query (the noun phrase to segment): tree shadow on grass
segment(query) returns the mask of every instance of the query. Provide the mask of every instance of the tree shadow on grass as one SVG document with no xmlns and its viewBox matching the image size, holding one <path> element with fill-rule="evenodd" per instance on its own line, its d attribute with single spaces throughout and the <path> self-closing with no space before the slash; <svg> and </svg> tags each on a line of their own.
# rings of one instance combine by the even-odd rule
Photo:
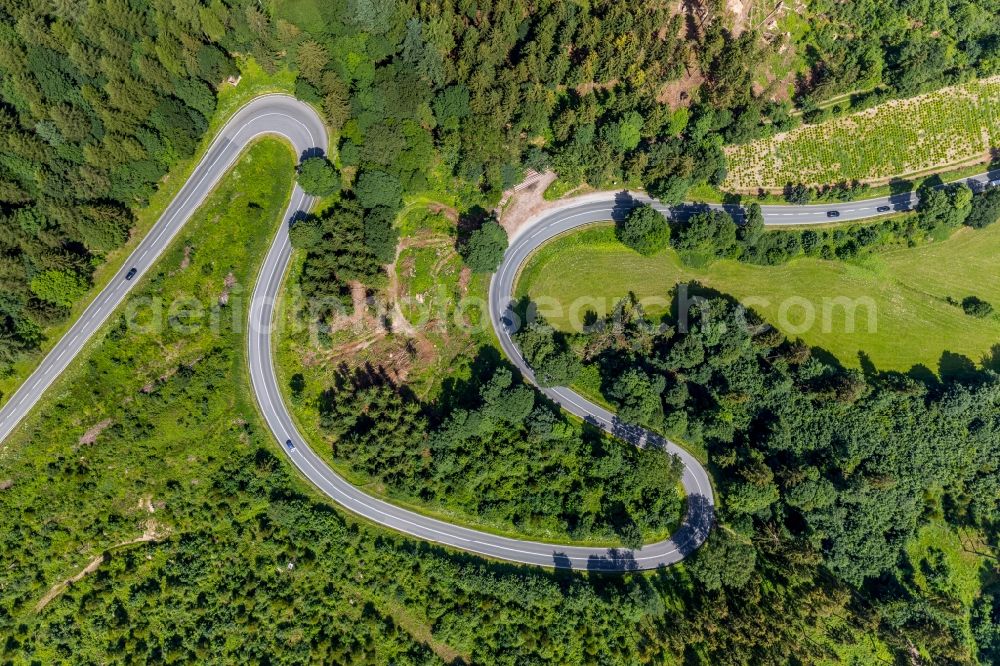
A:
<svg viewBox="0 0 1000 666">
<path fill-rule="evenodd" d="M 983 369 L 990 370 L 994 372 L 1000 373 L 1000 344 L 994 344 L 991 348 L 983 357 L 981 361 L 981 365 Z"/>
<path fill-rule="evenodd" d="M 925 385 L 936 389 L 939 385 L 939 379 L 936 373 L 930 368 L 923 364 L 916 364 L 909 369 L 906 373 L 907 376 Z"/>
<path fill-rule="evenodd" d="M 914 189 L 914 182 L 910 180 L 901 178 L 894 178 L 889 181 L 888 187 L 889 185 L 890 196 L 894 196 L 908 194 Z"/>
<path fill-rule="evenodd" d="M 967 382 L 976 379 L 980 373 L 975 364 L 972 360 L 965 356 L 951 352 L 946 351 L 942 353 L 939 362 L 939 375 L 942 381 L 946 382 L 953 381 Z"/>
<path fill-rule="evenodd" d="M 742 209 L 743 195 L 737 193 L 725 192 L 723 195 L 723 206 L 724 210 L 728 206 L 736 207 Z"/>
<path fill-rule="evenodd" d="M 878 371 L 873 361 L 867 352 L 859 351 L 858 356 L 860 368 L 865 379 L 869 382 L 878 375 Z"/>
<path fill-rule="evenodd" d="M 843 371 L 844 367 L 840 359 L 831 352 L 826 349 L 821 347 L 813 346 L 811 348 L 813 357 L 827 365 L 839 371 Z M 872 363 L 871 370 L 873 373 L 877 372 L 873 364 Z"/>
<path fill-rule="evenodd" d="M 435 421 L 440 421 L 456 409 L 473 409 L 479 404 L 479 388 L 493 376 L 498 368 L 505 367 L 517 374 L 515 370 L 496 348 L 490 345 L 482 345 L 477 350 L 469 366 L 469 378 L 447 377 L 442 383 L 442 387 L 438 398 L 429 410 L 435 417 Z"/>
<path fill-rule="evenodd" d="M 922 181 L 919 189 L 922 190 L 939 187 L 945 184 L 940 175 L 936 174 L 933 174 Z"/>
</svg>

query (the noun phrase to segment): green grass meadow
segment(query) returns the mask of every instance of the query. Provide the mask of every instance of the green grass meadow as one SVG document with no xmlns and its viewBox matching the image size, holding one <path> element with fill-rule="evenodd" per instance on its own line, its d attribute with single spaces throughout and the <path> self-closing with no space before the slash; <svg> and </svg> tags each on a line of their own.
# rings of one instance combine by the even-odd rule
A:
<svg viewBox="0 0 1000 666">
<path fill-rule="evenodd" d="M 540 249 L 524 266 L 515 290 L 541 303 L 557 303 L 554 307 L 540 306 L 540 311 L 556 328 L 573 331 L 589 308 L 602 315 L 610 310 L 616 300 L 633 291 L 639 299 L 653 299 L 646 309 L 651 316 L 666 314 L 675 284 L 696 281 L 711 289 L 734 296 L 757 311 L 791 338 L 797 337 L 836 356 L 846 366 L 859 367 L 864 352 L 878 369 L 906 371 L 921 363 L 935 373 L 946 372 L 962 361 L 950 355 L 957 354 L 977 363 L 994 355 L 1000 340 L 1000 321 L 996 314 L 986 319 L 973 319 L 952 303 L 972 294 L 1000 306 L 1000 225 L 977 231 L 963 227 L 948 239 L 916 248 L 892 250 L 850 263 L 801 257 L 782 266 L 755 266 L 727 260 L 717 261 L 704 268 L 685 267 L 672 249 L 650 257 L 641 256 L 617 242 L 610 222 L 563 235 Z M 852 332 L 850 310 L 843 303 L 855 304 Z"/>
</svg>

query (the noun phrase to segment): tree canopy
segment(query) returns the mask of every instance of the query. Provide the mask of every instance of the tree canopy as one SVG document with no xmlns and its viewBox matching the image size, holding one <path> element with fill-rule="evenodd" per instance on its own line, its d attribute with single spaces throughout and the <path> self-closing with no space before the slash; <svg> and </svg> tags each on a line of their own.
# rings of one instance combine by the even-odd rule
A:
<svg viewBox="0 0 1000 666">
<path fill-rule="evenodd" d="M 340 190 L 341 184 L 339 175 L 334 165 L 324 157 L 310 157 L 300 163 L 298 169 L 298 182 L 303 191 L 310 195 L 323 197 L 331 195 Z"/>
<path fill-rule="evenodd" d="M 434 405 L 422 405 L 383 376 L 343 375 L 326 391 L 319 407 L 323 427 L 337 438 L 333 452 L 357 471 L 391 485 L 394 491 L 408 497 L 460 509 L 469 513 L 523 526 L 530 531 L 548 530 L 581 538 L 613 538 L 631 546 L 641 543 L 644 534 L 665 528 L 677 514 L 679 499 L 675 489 L 680 473 L 680 462 L 661 451 L 639 449 L 572 424 L 556 409 L 538 398 L 535 390 L 516 381 L 509 369 L 498 366 L 475 387 L 474 399 L 467 406 L 449 411 L 432 424 Z"/>
<path fill-rule="evenodd" d="M 467 265 L 476 273 L 491 273 L 499 266 L 508 245 L 508 239 L 506 231 L 494 220 L 488 220 L 471 233 L 466 241 L 460 245 L 459 250 Z"/>
<path fill-rule="evenodd" d="M 620 223 L 616 224 L 616 235 L 621 242 L 643 255 L 648 256 L 656 253 L 666 248 L 670 239 L 670 227 L 665 217 L 650 205 L 638 205 L 631 210 Z"/>
<path fill-rule="evenodd" d="M 994 472 L 1000 460 L 1000 377 L 986 369 L 964 381 L 941 385 L 907 376 L 839 368 L 802 345 L 781 338 L 754 313 L 719 295 L 692 304 L 686 333 L 637 320 L 604 324 L 658 332 L 638 353 L 633 345 L 606 344 L 588 348 L 589 361 L 600 372 L 602 392 L 624 419 L 706 447 L 718 468 L 716 479 L 723 497 L 724 515 L 744 536 L 718 537 L 721 558 L 729 547 L 741 552 L 739 560 L 753 560 L 750 531 L 777 529 L 822 559 L 824 566 L 850 584 L 861 587 L 868 580 L 899 574 L 896 566 L 903 548 L 921 523 L 924 509 L 919 500 L 930 487 L 940 487 L 959 512 L 984 525 L 1000 516 L 1000 484 Z M 720 585 L 719 573 L 699 572 L 711 588 Z M 601 337 L 600 326 L 584 338 Z M 711 547 L 704 559 L 715 562 Z"/>
</svg>

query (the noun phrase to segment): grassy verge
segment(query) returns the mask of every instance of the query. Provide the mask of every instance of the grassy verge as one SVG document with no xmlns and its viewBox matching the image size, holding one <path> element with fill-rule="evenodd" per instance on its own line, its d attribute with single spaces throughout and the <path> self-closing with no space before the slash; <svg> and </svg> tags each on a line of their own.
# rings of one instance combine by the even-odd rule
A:
<svg viewBox="0 0 1000 666">
<path fill-rule="evenodd" d="M 842 202 L 858 201 L 916 191 L 925 183 L 953 182 L 981 174 L 989 169 L 996 168 L 995 160 L 984 160 L 971 165 L 945 170 L 931 170 L 925 174 L 912 176 L 890 185 L 877 185 L 861 191 L 855 196 L 847 196 Z M 730 192 L 707 183 L 692 186 L 686 193 L 683 200 L 694 203 L 732 203 L 736 200 L 746 206 L 755 202 L 764 205 L 784 205 L 788 203 L 781 193 L 765 191 L 763 195 Z M 569 183 L 557 178 L 544 193 L 544 198 L 549 201 L 555 201 L 567 196 L 576 196 L 594 191 L 594 188 L 586 184 Z M 642 187 L 640 183 L 628 184 L 629 189 L 641 191 Z M 811 203 L 819 205 L 826 203 L 842 203 L 817 199 Z"/>
<path fill-rule="evenodd" d="M 574 183 L 561 178 L 557 178 L 543 191 L 543 198 L 548 201 L 556 201 L 570 194 L 577 195 L 593 191 L 593 188 L 585 183 Z"/>
<path fill-rule="evenodd" d="M 946 170 L 933 170 L 923 175 L 916 175 L 892 184 L 874 186 L 860 192 L 855 196 L 848 196 L 843 201 L 858 201 L 916 191 L 925 183 L 953 182 L 981 174 L 996 166 L 995 161 L 979 161 L 972 165 Z M 761 196 L 728 192 L 706 183 L 702 183 L 689 189 L 684 199 L 696 203 L 730 203 L 736 198 L 746 205 L 751 203 L 784 205 L 788 203 L 782 194 L 767 192 Z M 818 200 L 811 202 L 816 204 L 841 202 Z"/>
<path fill-rule="evenodd" d="M 979 231 L 963 228 L 946 240 L 915 248 L 888 251 L 854 263 L 802 258 L 774 268 L 720 260 L 700 269 L 685 267 L 672 249 L 651 257 L 642 257 L 618 243 L 609 223 L 560 236 L 539 250 L 524 267 L 518 281 L 517 295 L 552 298 L 558 305 L 540 311 L 558 328 L 571 331 L 589 308 L 603 314 L 630 291 L 651 301 L 645 310 L 654 317 L 667 312 L 675 283 L 694 281 L 745 301 L 786 334 L 824 349 L 849 366 L 860 366 L 863 353 L 880 369 L 906 371 L 919 364 L 939 374 L 953 372 L 970 359 L 976 363 L 990 355 L 995 361 L 1000 334 L 1000 320 L 995 315 L 984 319 L 971 318 L 950 301 L 974 295 L 1000 306 L 1000 229 L 998 225 Z M 857 305 L 851 325 L 850 308 L 838 305 L 843 297 Z"/>
<path fill-rule="evenodd" d="M 77 301 L 66 320 L 43 330 L 45 338 L 38 351 L 24 356 L 15 363 L 10 374 L 0 379 L 0 399 L 11 396 L 38 365 L 44 357 L 121 268 L 130 254 L 146 235 L 181 188 L 225 122 L 242 106 L 255 97 L 266 93 L 281 92 L 290 93 L 294 88 L 295 73 L 288 70 L 280 70 L 273 75 L 267 74 L 253 59 L 245 59 L 239 62 L 242 78 L 237 86 L 225 85 L 218 92 L 217 110 L 209 122 L 209 128 L 192 158 L 177 162 L 163 178 L 147 206 L 134 211 L 136 220 L 128 241 L 121 247 L 109 253 L 102 264 L 94 271 L 92 288 Z"/>
</svg>

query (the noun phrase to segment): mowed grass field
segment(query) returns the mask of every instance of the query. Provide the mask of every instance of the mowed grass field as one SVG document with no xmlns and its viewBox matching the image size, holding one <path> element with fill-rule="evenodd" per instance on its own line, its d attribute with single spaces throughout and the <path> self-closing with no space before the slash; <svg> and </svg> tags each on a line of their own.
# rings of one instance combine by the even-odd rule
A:
<svg viewBox="0 0 1000 666">
<path fill-rule="evenodd" d="M 990 77 L 907 99 L 890 101 L 872 108 L 814 125 L 805 125 L 786 133 L 725 148 L 730 171 L 722 189 L 739 191 L 776 190 L 790 182 L 821 186 L 851 179 L 880 185 L 891 178 L 925 174 L 976 161 L 986 161 L 991 150 L 1000 146 L 1000 77 Z"/>
<path fill-rule="evenodd" d="M 616 300 L 632 292 L 641 299 L 651 299 L 645 310 L 656 317 L 667 312 L 676 283 L 693 281 L 740 299 L 785 333 L 832 353 L 846 366 L 859 367 L 864 352 L 878 369 L 906 371 L 921 363 L 936 374 L 956 367 L 956 354 L 978 363 L 1000 350 L 1000 316 L 976 320 L 948 301 L 974 295 L 1000 306 L 1000 224 L 980 231 L 963 228 L 944 241 L 912 249 L 893 250 L 853 263 L 802 258 L 780 266 L 753 266 L 725 259 L 699 269 L 683 266 L 673 249 L 644 258 L 616 241 L 611 223 L 592 226 L 555 239 L 539 250 L 523 268 L 515 291 L 540 303 L 539 311 L 560 330 L 577 330 L 588 308 L 602 315 L 610 310 Z"/>
</svg>

